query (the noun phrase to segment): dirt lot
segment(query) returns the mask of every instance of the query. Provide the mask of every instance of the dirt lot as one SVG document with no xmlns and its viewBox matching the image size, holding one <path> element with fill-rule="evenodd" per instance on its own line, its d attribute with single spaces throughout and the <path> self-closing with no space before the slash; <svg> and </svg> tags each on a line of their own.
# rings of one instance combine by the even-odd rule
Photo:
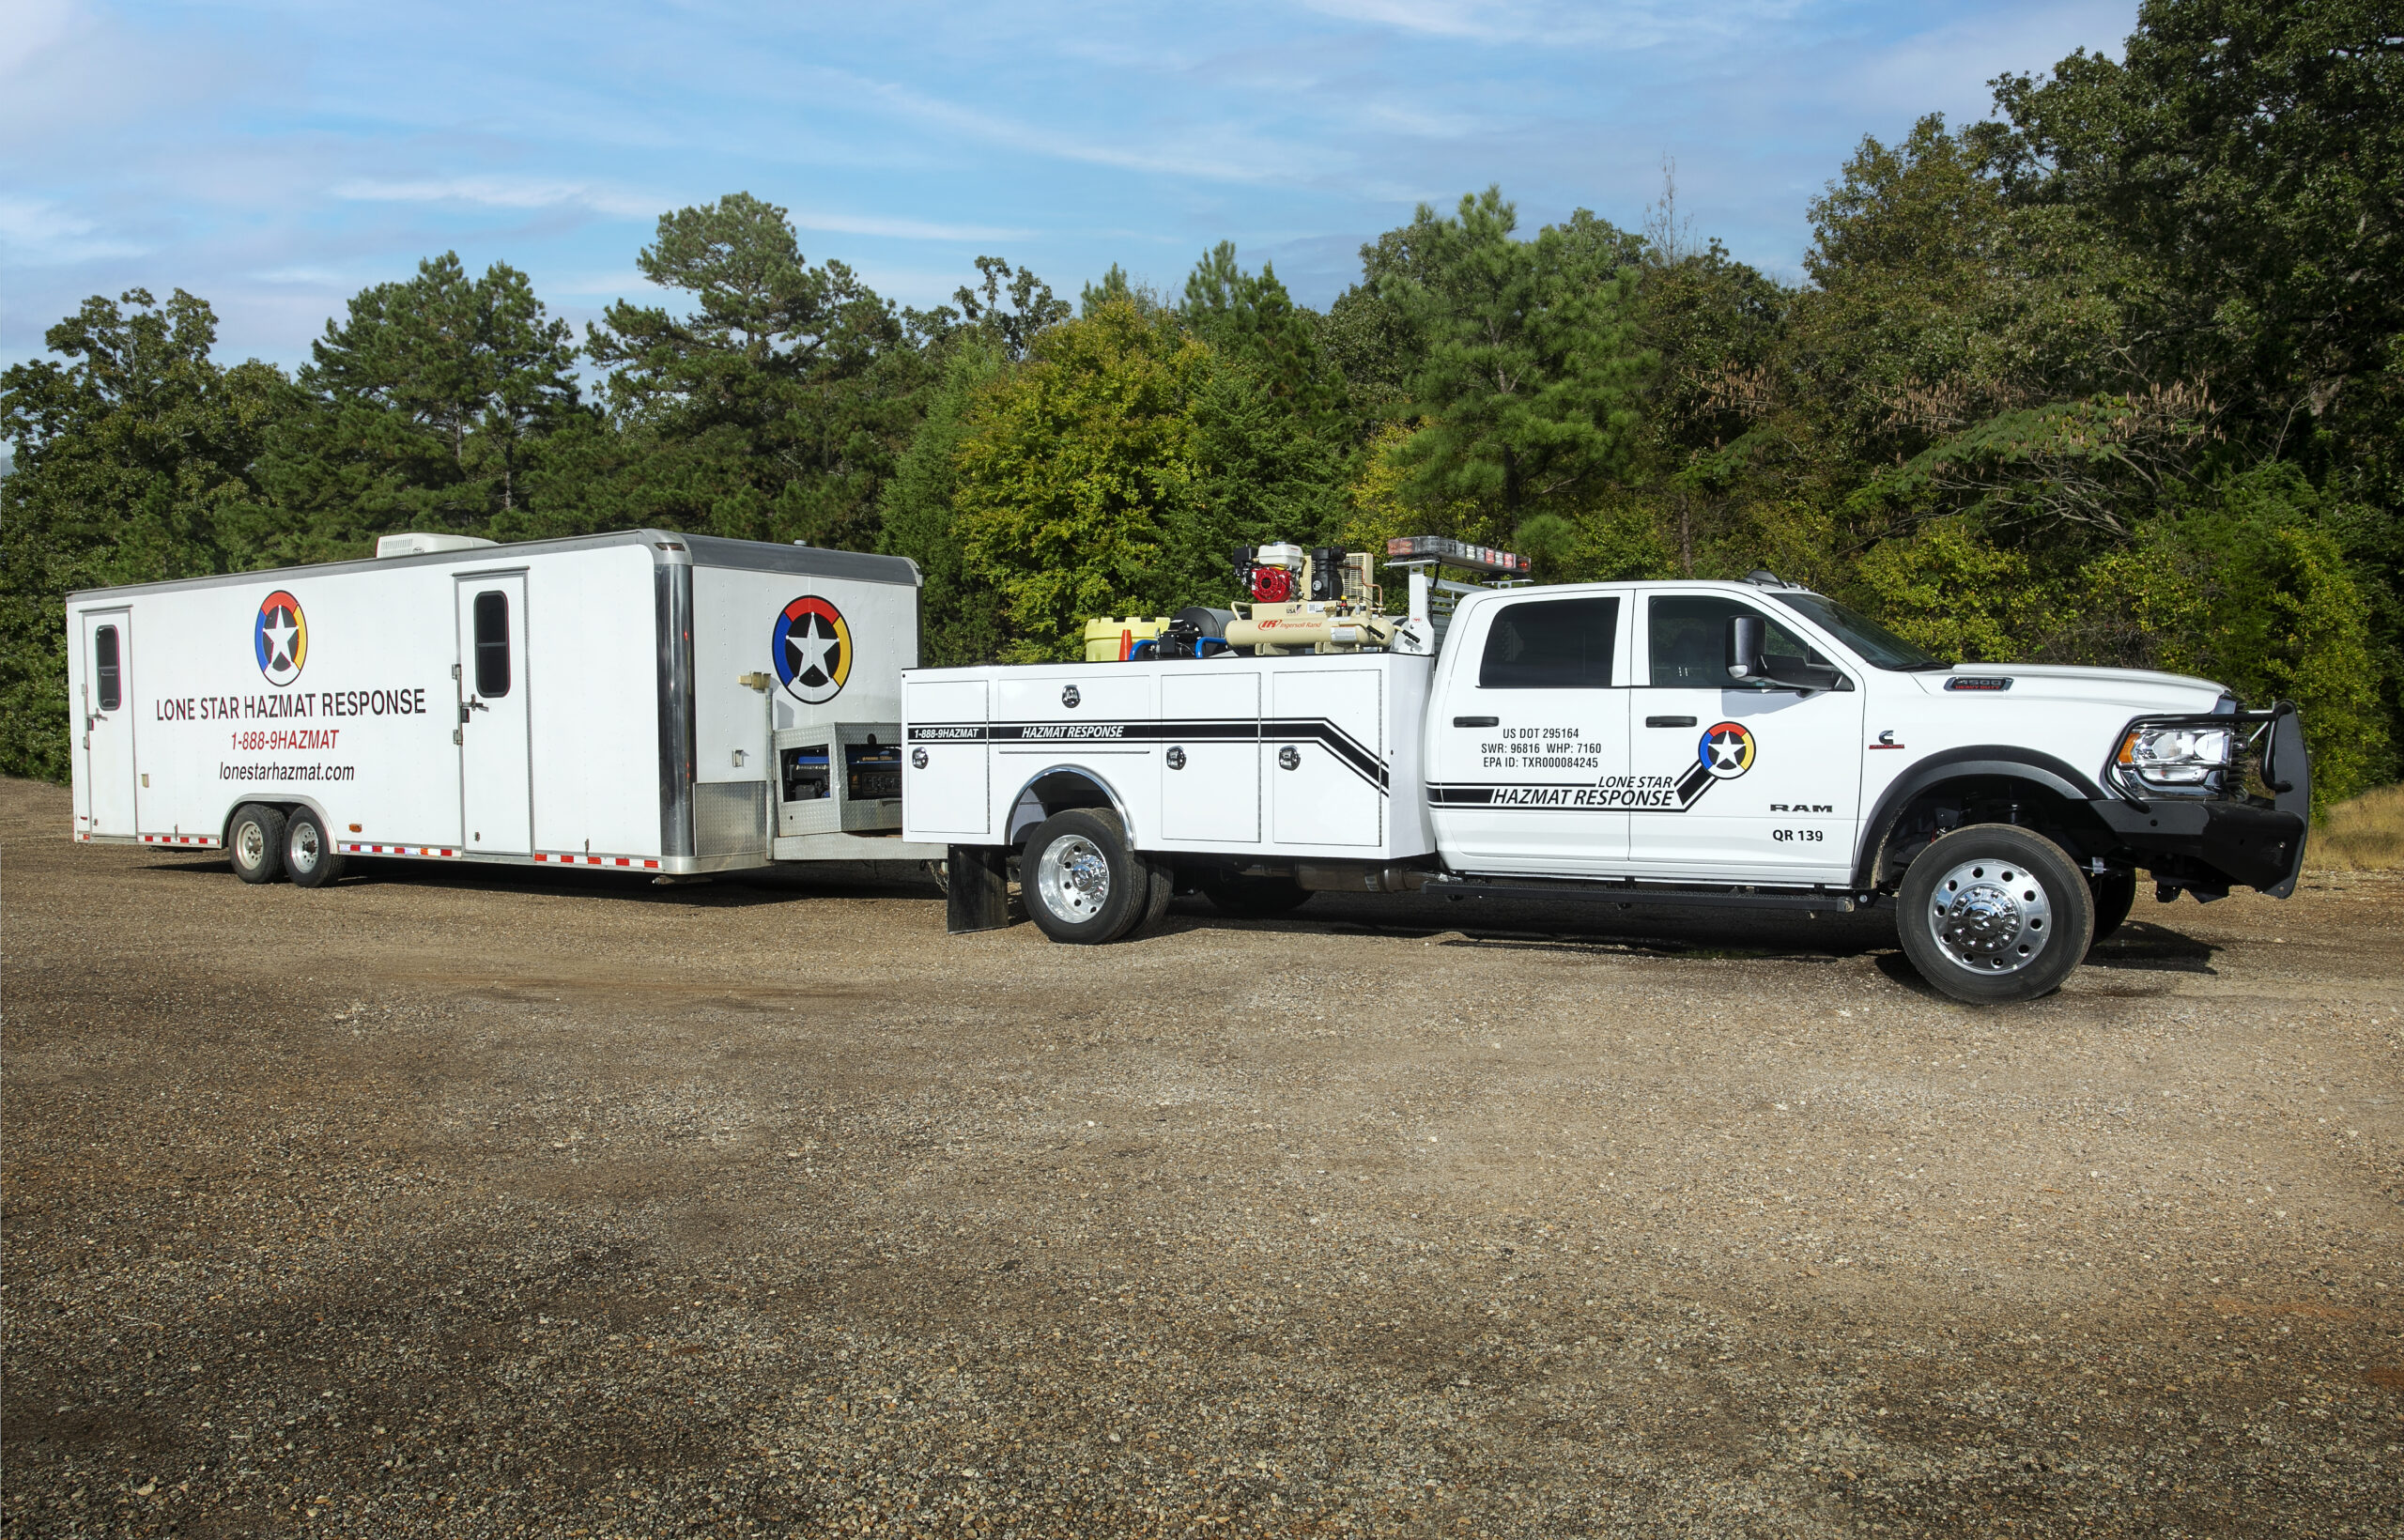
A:
<svg viewBox="0 0 2404 1540">
<path fill-rule="evenodd" d="M 1233 922 L 1180 901 L 1165 934 L 1096 950 L 1051 947 L 1030 928 L 953 939 L 922 883 L 660 888 L 602 875 L 383 868 L 323 891 L 239 886 L 219 859 L 69 844 L 62 792 L 5 782 L 6 1530 L 8 1534 L 666 1534 L 2381 1535 L 2404 1524 L 2404 882 L 2359 875 L 2293 900 L 2152 906 L 2052 1000 L 1980 1012 L 1928 995 L 1894 956 L 1891 921 L 1623 915 L 1323 897 L 1287 921 Z"/>
</svg>

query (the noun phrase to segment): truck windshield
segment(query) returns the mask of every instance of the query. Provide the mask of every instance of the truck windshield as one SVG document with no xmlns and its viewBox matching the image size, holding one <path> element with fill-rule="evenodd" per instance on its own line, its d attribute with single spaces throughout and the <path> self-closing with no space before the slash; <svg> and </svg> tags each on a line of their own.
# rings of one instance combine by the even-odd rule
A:
<svg viewBox="0 0 2404 1540">
<path fill-rule="evenodd" d="M 1822 626 L 1849 645 L 1864 661 L 1881 670 L 1905 671 L 1950 668 L 1949 664 L 1864 616 L 1818 594 L 1772 591 L 1769 596 Z"/>
</svg>

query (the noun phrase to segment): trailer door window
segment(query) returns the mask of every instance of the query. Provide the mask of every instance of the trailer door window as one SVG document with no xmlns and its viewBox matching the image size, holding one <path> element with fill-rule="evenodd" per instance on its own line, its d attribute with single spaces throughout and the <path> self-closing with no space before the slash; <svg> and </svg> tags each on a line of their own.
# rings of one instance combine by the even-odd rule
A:
<svg viewBox="0 0 2404 1540">
<path fill-rule="evenodd" d="M 473 601 L 474 666 L 476 693 L 481 697 L 493 700 L 506 696 L 511 688 L 512 673 L 507 595 L 503 592 L 488 591 L 477 594 Z"/>
<path fill-rule="evenodd" d="M 94 670 L 99 711 L 113 712 L 119 709 L 122 698 L 119 630 L 111 625 L 98 628 L 94 635 Z"/>
<path fill-rule="evenodd" d="M 1479 685 L 1489 688 L 1608 688 L 1611 683 L 1618 605 L 1616 596 L 1516 603 L 1502 608 L 1490 624 L 1481 663 Z"/>
</svg>

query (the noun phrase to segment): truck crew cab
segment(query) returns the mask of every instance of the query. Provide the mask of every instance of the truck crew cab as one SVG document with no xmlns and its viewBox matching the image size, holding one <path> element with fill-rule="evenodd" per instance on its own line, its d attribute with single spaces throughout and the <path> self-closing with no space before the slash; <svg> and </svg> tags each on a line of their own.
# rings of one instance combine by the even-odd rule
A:
<svg viewBox="0 0 2404 1540">
<path fill-rule="evenodd" d="M 1004 924 L 1007 860 L 1018 856 L 1026 911 L 1055 940 L 1097 944 L 1144 928 L 1179 890 L 1199 889 L 1226 909 L 1257 913 L 1293 907 L 1315 890 L 1411 892 L 1841 912 L 1893 901 L 1905 954 L 1934 988 L 1968 1003 L 2025 1000 L 2051 992 L 2129 912 L 2142 868 L 2165 902 L 2185 890 L 2209 902 L 2240 885 L 2288 897 L 2303 863 L 2310 770 L 2293 706 L 2246 712 L 2220 685 L 2160 672 L 2039 665 L 1949 665 L 1830 599 L 1760 573 L 1745 582 L 1666 580 L 1457 591 L 1440 647 L 1420 619 L 1289 649 L 1161 642 L 1115 663 L 904 671 L 903 837 L 950 844 L 954 929 Z"/>
</svg>

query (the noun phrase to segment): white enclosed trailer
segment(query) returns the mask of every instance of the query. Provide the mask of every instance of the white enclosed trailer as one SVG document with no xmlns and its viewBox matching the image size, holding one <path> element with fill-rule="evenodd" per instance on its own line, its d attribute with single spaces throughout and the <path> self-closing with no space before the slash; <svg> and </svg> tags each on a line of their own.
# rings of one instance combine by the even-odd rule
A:
<svg viewBox="0 0 2404 1540">
<path fill-rule="evenodd" d="M 76 593 L 68 598 L 75 839 L 226 849 L 245 878 L 325 882 L 352 855 L 627 869 L 667 875 L 736 870 L 807 859 L 927 859 L 943 852 L 900 839 L 900 672 L 917 661 L 918 573 L 902 558 L 648 531 L 507 545 L 426 534 L 386 538 L 376 559 Z"/>
</svg>

